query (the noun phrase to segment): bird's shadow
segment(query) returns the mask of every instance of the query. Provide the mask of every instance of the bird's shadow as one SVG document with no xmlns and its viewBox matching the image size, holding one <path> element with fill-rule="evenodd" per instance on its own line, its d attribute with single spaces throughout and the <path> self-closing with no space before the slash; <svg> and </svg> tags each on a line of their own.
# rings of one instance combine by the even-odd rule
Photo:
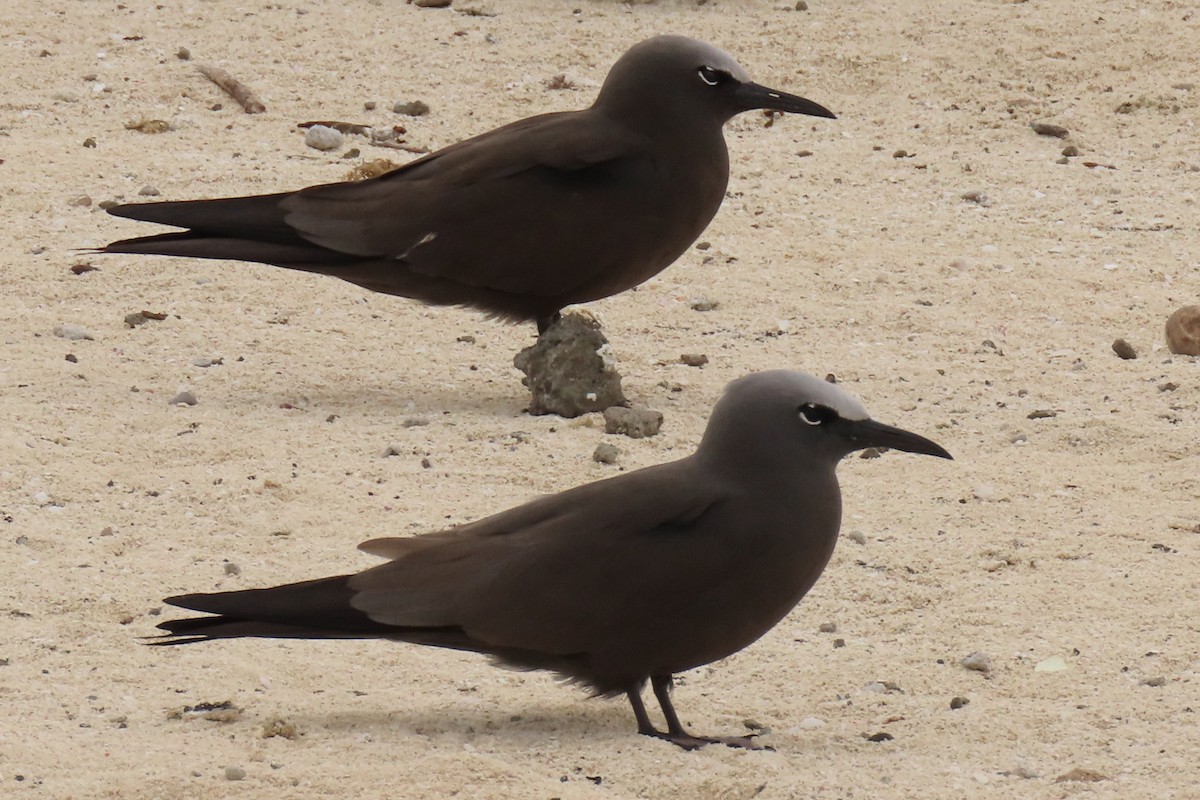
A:
<svg viewBox="0 0 1200 800">
<path fill-rule="evenodd" d="M 299 726 L 317 728 L 332 732 L 394 731 L 436 739 L 444 737 L 459 740 L 487 737 L 521 747 L 540 747 L 549 739 L 611 739 L 636 736 L 636 726 L 627 708 L 616 702 L 587 704 L 581 708 L 564 705 L 536 704 L 509 710 L 473 708 L 450 705 L 409 709 L 387 709 L 306 714 L 292 717 Z"/>
<path fill-rule="evenodd" d="M 229 404 L 258 408 L 267 403 L 347 417 L 362 414 L 373 416 L 405 418 L 422 414 L 463 414 L 502 418 L 515 418 L 522 415 L 529 403 L 528 390 L 522 386 L 518 376 L 510 380 L 483 380 L 458 386 L 434 385 L 408 386 L 401 378 L 387 383 L 350 380 L 333 385 L 309 386 L 298 385 L 289 388 L 258 389 L 251 393 L 230 395 Z"/>
</svg>

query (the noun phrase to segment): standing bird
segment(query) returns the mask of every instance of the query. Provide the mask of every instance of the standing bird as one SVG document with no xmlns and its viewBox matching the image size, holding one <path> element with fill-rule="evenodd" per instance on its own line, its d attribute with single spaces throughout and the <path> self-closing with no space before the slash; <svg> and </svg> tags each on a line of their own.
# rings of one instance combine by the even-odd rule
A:
<svg viewBox="0 0 1200 800">
<path fill-rule="evenodd" d="M 730 165 L 721 127 L 733 115 L 756 108 L 834 118 L 833 114 L 817 103 L 760 86 L 725 51 L 682 36 L 658 36 L 635 45 L 615 63 L 591 108 L 530 117 L 445 148 L 369 181 L 320 185 L 292 192 L 222 199 L 118 205 L 108 210 L 117 216 L 180 227 L 187 231 L 120 240 L 99 251 L 252 261 L 334 276 L 369 289 L 434 304 L 468 306 L 507 321 L 535 320 L 543 333 L 564 306 L 603 298 L 634 287 L 666 268 L 695 241 L 713 218 L 725 195 Z"/>
<path fill-rule="evenodd" d="M 359 548 L 390 560 L 367 571 L 269 588 L 171 597 L 171 605 L 215 615 L 166 621 L 158 645 L 241 637 L 308 638 L 381 638 L 487 654 L 501 666 L 552 671 L 603 696 L 627 695 L 640 732 L 692 750 L 712 742 L 758 749 L 751 737 L 705 737 L 686 732 L 669 699 L 674 674 L 732 655 L 758 639 L 794 608 L 823 572 L 838 538 L 842 505 L 834 468 L 847 453 L 869 447 L 886 447 L 950 459 L 949 453 L 929 439 L 873 421 L 855 399 L 837 387 L 806 374 L 781 370 L 753 374 L 732 382 L 714 409 L 698 449 L 690 456 L 544 497 L 476 522 L 418 537 L 374 539 Z M 640 694 L 648 679 L 663 711 L 668 730 L 659 731 L 649 719 Z"/>
</svg>

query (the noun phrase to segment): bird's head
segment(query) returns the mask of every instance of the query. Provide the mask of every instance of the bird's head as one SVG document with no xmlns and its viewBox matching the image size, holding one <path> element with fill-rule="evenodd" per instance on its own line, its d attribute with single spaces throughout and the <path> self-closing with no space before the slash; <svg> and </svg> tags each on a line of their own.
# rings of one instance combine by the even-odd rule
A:
<svg viewBox="0 0 1200 800">
<path fill-rule="evenodd" d="M 751 374 L 730 383 L 711 414 L 699 452 L 735 463 L 752 460 L 765 465 L 795 463 L 798 457 L 815 466 L 825 465 L 830 468 L 849 453 L 871 447 L 887 448 L 951 459 L 951 455 L 939 445 L 922 436 L 872 420 L 859 401 L 836 385 L 804 373 L 787 370 L 775 370 Z"/>
<path fill-rule="evenodd" d="M 645 40 L 632 47 L 613 65 L 594 106 L 623 119 L 637 119 L 647 115 L 682 117 L 688 122 L 712 121 L 719 126 L 736 114 L 755 109 L 767 109 L 835 119 L 833 112 L 812 101 L 765 87 L 753 82 L 747 72 L 727 53 L 707 43 L 683 36 L 665 35 Z"/>
</svg>

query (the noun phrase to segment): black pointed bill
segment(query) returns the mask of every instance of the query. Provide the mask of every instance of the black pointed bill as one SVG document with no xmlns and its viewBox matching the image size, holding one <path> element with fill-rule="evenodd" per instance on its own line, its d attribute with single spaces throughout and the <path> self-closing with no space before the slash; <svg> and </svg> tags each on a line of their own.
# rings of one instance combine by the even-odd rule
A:
<svg viewBox="0 0 1200 800">
<path fill-rule="evenodd" d="M 746 110 L 755 109 L 766 109 L 826 118 L 836 119 L 835 115 L 823 106 L 805 98 L 777 91 L 753 82 L 740 84 L 736 91 L 737 98 Z"/>
<path fill-rule="evenodd" d="M 856 450 L 871 447 L 884 447 L 912 453 L 929 455 L 952 460 L 953 458 L 944 448 L 932 441 L 919 435 L 869 419 L 855 421 L 843 420 L 842 434 L 856 445 Z"/>
</svg>

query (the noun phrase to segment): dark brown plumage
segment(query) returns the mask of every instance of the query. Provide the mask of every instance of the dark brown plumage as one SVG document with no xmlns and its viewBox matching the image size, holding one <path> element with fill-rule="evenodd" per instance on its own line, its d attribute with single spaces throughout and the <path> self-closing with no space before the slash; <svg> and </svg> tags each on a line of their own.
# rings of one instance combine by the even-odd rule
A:
<svg viewBox="0 0 1200 800">
<path fill-rule="evenodd" d="M 874 445 L 949 458 L 948 452 L 927 439 L 872 421 L 859 403 L 837 387 L 801 373 L 775 370 L 735 380 L 715 407 L 698 450 L 689 457 L 548 496 L 476 522 L 426 536 L 369 540 L 360 549 L 390 560 L 365 572 L 270 588 L 167 598 L 169 604 L 217 615 L 164 622 L 162 645 L 237 637 L 328 638 L 378 637 L 487 654 L 506 666 L 554 671 L 603 695 L 627 694 L 641 732 L 693 749 L 711 741 L 754 747 L 750 738 L 717 739 L 690 735 L 681 726 L 668 697 L 673 674 L 729 656 L 763 635 L 798 603 L 822 572 L 836 544 L 842 504 L 834 467 L 846 453 Z M 669 725 L 664 733 L 650 723 L 639 694 L 649 679 Z"/>
<path fill-rule="evenodd" d="M 189 229 L 110 243 L 101 252 L 166 255 L 251 261 L 335 276 L 374 291 L 412 298 L 431 304 L 469 306 L 509 321 L 536 320 L 543 331 L 564 306 L 610 296 L 642 283 L 675 261 L 709 224 L 724 197 L 729 171 L 722 126 L 731 116 L 757 107 L 833 118 L 832 113 L 814 102 L 757 86 L 728 54 L 703 42 L 677 36 L 658 36 L 632 47 L 612 68 L 594 104 L 585 110 L 547 114 L 525 119 L 451 146 L 369 181 L 323 185 L 286 193 L 236 198 L 120 205 L 108 210 L 117 216 Z"/>
</svg>

